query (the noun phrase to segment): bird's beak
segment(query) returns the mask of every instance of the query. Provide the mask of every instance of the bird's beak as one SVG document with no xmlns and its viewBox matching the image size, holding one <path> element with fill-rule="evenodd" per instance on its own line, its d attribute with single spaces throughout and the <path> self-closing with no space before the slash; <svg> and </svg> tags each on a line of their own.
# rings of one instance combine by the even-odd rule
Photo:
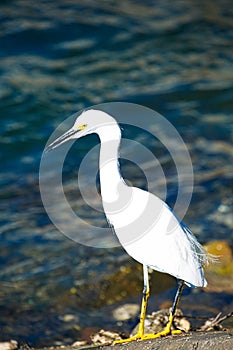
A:
<svg viewBox="0 0 233 350">
<path fill-rule="evenodd" d="M 70 139 L 72 139 L 75 134 L 81 130 L 77 129 L 73 129 L 73 128 L 69 130 L 46 147 L 45 152 L 48 152 L 56 148 Z"/>
</svg>

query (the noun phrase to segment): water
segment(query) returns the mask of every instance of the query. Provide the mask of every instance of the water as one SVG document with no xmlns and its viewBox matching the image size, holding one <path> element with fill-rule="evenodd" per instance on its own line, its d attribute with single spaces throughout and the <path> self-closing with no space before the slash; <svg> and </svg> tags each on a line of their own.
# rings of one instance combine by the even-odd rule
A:
<svg viewBox="0 0 233 350">
<path fill-rule="evenodd" d="M 195 178 L 194 194 L 185 221 L 204 243 L 214 239 L 221 239 L 232 243 L 232 106 L 232 41 L 231 2 L 227 0 L 221 2 L 171 1 L 143 2 L 126 0 L 120 5 L 112 0 L 97 2 L 90 0 L 80 2 L 72 1 L 17 1 L 0 2 L 1 27 L 0 44 L 1 174 L 0 283 L 0 338 L 26 341 L 35 346 L 53 344 L 57 341 L 69 343 L 98 328 L 119 329 L 123 328 L 112 318 L 112 310 L 118 305 L 128 302 L 139 303 L 141 287 L 141 272 L 137 264 L 129 259 L 122 249 L 94 249 L 79 245 L 67 239 L 53 226 L 46 214 L 40 199 L 38 180 L 39 163 L 44 146 L 53 129 L 72 113 L 98 103 L 117 101 L 133 102 L 150 107 L 166 116 L 178 130 L 188 147 L 193 163 Z M 194 293 L 187 290 L 184 299 L 184 307 L 198 301 L 205 311 L 208 304 L 210 314 L 228 309 L 232 295 L 228 293 Z M 72 191 L 74 180 L 71 170 L 74 165 L 77 174 L 79 162 L 89 149 L 99 141 L 91 136 L 82 145 L 74 146 L 79 155 L 71 154 L 67 167 L 67 192 Z M 156 286 L 157 277 L 153 283 L 151 308 L 173 296 L 174 280 L 160 275 L 160 286 Z M 170 185 L 171 194 L 169 199 L 172 204 L 176 191 L 176 181 L 170 162 L 164 164 Z M 144 186 L 143 178 L 138 173 L 133 177 L 128 164 L 122 164 L 122 171 L 136 186 Z M 124 323 L 124 330 L 130 330 L 133 324 L 129 322 Z M 71 321 L 65 322 L 67 313 L 73 316 Z M 130 284 L 124 281 L 130 277 Z"/>
</svg>

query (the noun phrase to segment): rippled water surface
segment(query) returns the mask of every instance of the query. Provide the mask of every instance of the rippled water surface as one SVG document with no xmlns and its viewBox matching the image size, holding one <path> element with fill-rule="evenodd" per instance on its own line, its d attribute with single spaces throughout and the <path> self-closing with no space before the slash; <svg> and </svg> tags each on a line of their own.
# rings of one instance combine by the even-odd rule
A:
<svg viewBox="0 0 233 350">
<path fill-rule="evenodd" d="M 133 102 L 152 108 L 165 116 L 175 126 L 189 149 L 193 165 L 195 180 L 194 193 L 185 221 L 203 244 L 217 238 L 232 243 L 232 116 L 233 107 L 232 26 L 231 1 L 133 1 L 94 0 L 76 1 L 72 0 L 42 1 L 14 0 L 0 3 L 0 72 L 1 154 L 0 281 L 0 338 L 21 340 L 35 346 L 53 344 L 57 342 L 70 343 L 79 338 L 85 338 L 94 330 L 101 328 L 131 330 L 134 320 L 120 324 L 111 316 L 115 307 L 128 302 L 139 303 L 142 280 L 140 267 L 127 256 L 121 248 L 109 249 L 96 249 L 80 245 L 68 239 L 57 230 L 50 221 L 42 205 L 39 190 L 39 163 L 45 144 L 52 131 L 70 114 L 98 103 L 117 101 Z M 93 135 L 78 145 L 74 145 L 64 170 L 66 190 L 79 209 L 89 214 L 88 209 L 76 193 L 75 182 L 80 162 L 85 155 L 98 141 Z M 183 306 L 189 313 L 196 312 L 189 305 L 200 303 L 200 308 L 212 315 L 222 310 L 228 310 L 233 295 L 226 292 L 218 293 L 192 292 L 186 289 Z M 162 302 L 172 298 L 175 284 L 172 278 L 155 274 L 153 282 L 151 309 L 159 307 Z M 158 146 L 158 158 L 166 172 L 169 189 L 168 201 L 172 204 L 176 193 L 176 178 L 171 164 Z M 122 162 L 122 173 L 132 184 L 144 187 L 143 175 L 134 171 L 129 163 Z M 123 133 L 130 137 L 150 143 L 146 135 L 125 129 Z M 100 225 L 106 225 L 104 218 L 101 214 L 92 218 Z"/>
</svg>

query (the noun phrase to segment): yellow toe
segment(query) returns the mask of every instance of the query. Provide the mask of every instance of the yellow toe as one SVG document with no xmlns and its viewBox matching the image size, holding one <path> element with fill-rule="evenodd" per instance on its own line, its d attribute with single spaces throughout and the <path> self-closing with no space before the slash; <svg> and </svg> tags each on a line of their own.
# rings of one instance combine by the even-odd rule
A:
<svg viewBox="0 0 233 350">
<path fill-rule="evenodd" d="M 146 334 L 144 335 L 142 340 L 154 339 L 167 336 L 170 335 L 177 335 L 183 333 L 179 330 L 172 330 L 172 331 L 168 329 L 164 329 L 164 330 L 158 333 L 154 334 Z"/>
<path fill-rule="evenodd" d="M 164 330 L 158 333 L 154 334 L 148 334 L 142 335 L 136 334 L 136 335 L 125 339 L 119 340 L 114 341 L 113 345 L 118 344 L 125 343 L 137 340 L 147 340 L 154 339 L 167 336 L 170 335 L 177 335 L 182 333 L 182 331 L 180 330 L 171 330 L 167 328 L 164 329 Z"/>
<path fill-rule="evenodd" d="M 141 336 L 137 334 L 137 335 L 124 339 L 119 340 L 115 340 L 113 344 L 114 345 L 116 344 L 120 344 L 133 341 L 138 340 L 140 340 L 142 336 Z"/>
</svg>

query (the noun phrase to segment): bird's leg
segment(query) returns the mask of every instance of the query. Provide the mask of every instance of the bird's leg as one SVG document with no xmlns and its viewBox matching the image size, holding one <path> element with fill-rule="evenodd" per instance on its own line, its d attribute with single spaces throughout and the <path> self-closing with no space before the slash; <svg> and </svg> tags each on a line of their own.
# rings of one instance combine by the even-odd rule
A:
<svg viewBox="0 0 233 350">
<path fill-rule="evenodd" d="M 137 336 L 137 339 L 143 337 L 144 333 L 144 327 L 145 319 L 146 315 L 147 303 L 150 293 L 149 284 L 148 273 L 148 269 L 146 265 L 143 265 L 144 278 L 144 282 L 143 295 L 141 307 L 140 319 Z"/>
<path fill-rule="evenodd" d="M 149 286 L 148 269 L 146 265 L 143 265 L 144 286 L 143 291 L 143 296 L 142 300 L 140 316 L 140 320 L 137 334 L 133 336 L 126 339 L 118 340 L 114 341 L 114 344 L 116 344 L 128 342 L 140 339 L 144 339 L 144 324 L 146 315 L 147 303 L 149 296 L 150 293 Z"/>
<path fill-rule="evenodd" d="M 175 312 L 181 296 L 184 286 L 184 282 L 180 280 L 178 283 L 178 287 L 174 300 L 170 313 L 169 318 L 168 324 L 166 326 L 161 332 L 154 334 L 144 334 L 144 324 L 146 313 L 147 302 L 149 295 L 149 283 L 146 283 L 145 282 L 145 277 L 147 277 L 147 282 L 148 282 L 148 271 L 145 275 L 145 267 L 144 270 L 144 284 L 143 297 L 141 310 L 140 321 L 139 325 L 138 332 L 137 334 L 129 338 L 115 341 L 114 344 L 129 342 L 135 340 L 146 340 L 158 338 L 172 334 L 179 334 L 182 332 L 179 330 L 171 330 L 172 325 L 174 318 Z"/>
<path fill-rule="evenodd" d="M 169 321 L 167 325 L 164 330 L 165 331 L 169 330 L 167 331 L 171 332 L 171 328 L 173 320 L 175 315 L 176 309 L 180 299 L 184 286 L 184 282 L 181 280 L 178 281 L 178 286 L 177 290 L 172 307 L 170 313 L 169 317 Z M 172 331 L 172 334 L 179 334 L 182 332 L 179 330 L 176 330 Z"/>
<path fill-rule="evenodd" d="M 174 318 L 175 312 L 181 296 L 184 286 L 184 282 L 181 280 L 179 280 L 178 283 L 178 287 L 174 300 L 170 313 L 169 318 L 169 320 L 166 326 L 161 332 L 154 334 L 148 334 L 143 336 L 144 341 L 145 340 L 148 339 L 152 339 L 162 337 L 171 334 L 180 334 L 181 332 L 181 330 L 171 330 L 172 325 Z"/>
<path fill-rule="evenodd" d="M 144 324 L 146 313 L 147 302 L 149 295 L 149 291 L 148 272 L 147 267 L 143 265 L 144 277 L 144 284 L 142 304 L 141 308 L 140 321 L 139 325 L 138 332 L 137 334 L 129 338 L 115 341 L 114 344 L 123 343 L 132 341 L 137 340 L 146 340 L 158 338 L 172 334 L 181 334 L 181 330 L 171 330 L 172 325 L 174 318 L 176 309 L 180 299 L 184 286 L 184 281 L 180 280 L 178 282 L 178 287 L 170 313 L 169 318 L 169 320 L 166 326 L 161 332 L 154 334 L 144 334 Z"/>
</svg>

